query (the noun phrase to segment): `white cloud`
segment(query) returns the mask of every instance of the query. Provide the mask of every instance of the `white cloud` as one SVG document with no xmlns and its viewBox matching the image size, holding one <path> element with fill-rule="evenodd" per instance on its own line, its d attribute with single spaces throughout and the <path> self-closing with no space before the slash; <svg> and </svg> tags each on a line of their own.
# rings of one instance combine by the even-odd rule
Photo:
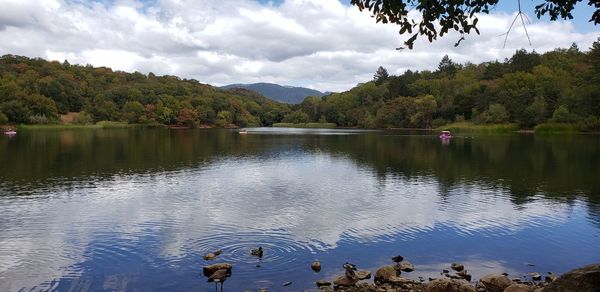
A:
<svg viewBox="0 0 600 292">
<path fill-rule="evenodd" d="M 149 72 L 177 75 L 216 85 L 264 81 L 310 87 L 322 90 L 337 91 L 348 89 L 356 84 L 369 80 L 378 66 L 382 65 L 396 75 L 408 69 L 416 70 L 433 69 L 445 53 L 458 62 L 479 62 L 510 57 L 517 48 L 529 48 L 542 52 L 577 42 L 581 48 L 588 48 L 597 37 L 598 31 L 579 34 L 572 23 L 535 21 L 527 27 L 533 46 L 529 46 L 522 26 L 516 24 L 503 49 L 504 34 L 515 16 L 501 12 L 481 16 L 479 23 L 481 35 L 469 35 L 457 49 L 453 45 L 459 36 L 451 34 L 431 44 L 419 39 L 413 51 L 396 51 L 404 39 L 397 34 L 397 26 L 378 24 L 366 13 L 361 13 L 355 7 L 342 5 L 338 0 L 287 0 L 279 5 L 262 5 L 257 2 L 240 0 L 222 1 L 162 0 L 146 3 L 131 0 L 99 2 L 52 0 L 5 0 L 0 15 L 0 54 L 16 54 L 100 66 L 108 66 L 118 70 Z"/>
</svg>

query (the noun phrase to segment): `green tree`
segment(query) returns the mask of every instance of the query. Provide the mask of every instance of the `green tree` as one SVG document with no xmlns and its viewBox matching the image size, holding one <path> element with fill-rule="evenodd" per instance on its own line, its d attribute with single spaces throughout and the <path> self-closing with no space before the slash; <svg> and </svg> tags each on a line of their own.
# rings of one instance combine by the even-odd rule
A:
<svg viewBox="0 0 600 292">
<path fill-rule="evenodd" d="M 495 123 L 493 124 L 505 123 L 509 121 L 509 114 L 505 107 L 503 105 L 495 103 L 496 104 L 491 104 L 488 109 L 488 110 L 482 113 L 479 118 L 481 122 L 490 124 Z"/>
<path fill-rule="evenodd" d="M 310 121 L 308 115 L 302 111 L 298 110 L 293 112 L 292 112 L 284 116 L 282 122 L 289 123 L 306 123 Z"/>
<path fill-rule="evenodd" d="M 21 102 L 16 100 L 13 100 L 0 104 L 0 112 L 3 112 L 11 123 L 27 123 L 30 114 L 26 106 L 24 106 Z"/>
<path fill-rule="evenodd" d="M 552 121 L 554 122 L 561 123 L 568 123 L 573 122 L 573 118 L 566 105 L 560 105 L 554 112 L 552 117 Z"/>
<path fill-rule="evenodd" d="M 129 101 L 125 103 L 123 107 L 122 114 L 123 119 L 129 123 L 140 123 L 145 115 L 145 111 L 144 107 L 140 102 L 136 101 Z"/>
<path fill-rule="evenodd" d="M 226 127 L 231 124 L 233 120 L 233 116 L 231 112 L 227 111 L 221 111 L 217 113 L 217 117 L 216 124 L 220 127 Z"/>
<path fill-rule="evenodd" d="M 44 116 L 50 119 L 57 119 L 58 110 L 54 100 L 45 96 L 37 94 L 26 96 L 25 100 L 25 104 L 28 108 L 31 115 L 35 115 Z"/>
<path fill-rule="evenodd" d="M 383 67 L 381 65 L 377 70 L 375 74 L 373 79 L 377 85 L 379 85 L 386 81 L 389 77 L 388 71 Z"/>
<path fill-rule="evenodd" d="M 457 70 L 457 65 L 451 60 L 447 54 L 441 59 L 441 60 L 439 64 L 438 65 L 438 72 L 446 74 L 448 76 L 453 77 L 455 74 Z"/>
<path fill-rule="evenodd" d="M 75 124 L 85 125 L 94 123 L 93 122 L 93 119 L 91 115 L 84 111 L 81 111 L 74 117 L 73 122 Z"/>
</svg>

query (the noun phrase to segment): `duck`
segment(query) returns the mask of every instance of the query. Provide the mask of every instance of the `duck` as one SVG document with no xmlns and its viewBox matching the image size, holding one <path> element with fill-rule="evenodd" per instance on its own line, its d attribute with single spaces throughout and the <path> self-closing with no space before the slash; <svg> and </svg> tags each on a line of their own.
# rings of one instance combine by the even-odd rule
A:
<svg viewBox="0 0 600 292">
<path fill-rule="evenodd" d="M 223 285 L 226 279 L 230 276 L 231 276 L 231 270 L 229 269 L 220 269 L 216 271 L 208 278 L 207 282 L 215 282 L 215 286 L 216 290 L 219 282 L 221 285 L 221 291 L 223 291 Z"/>
<path fill-rule="evenodd" d="M 357 270 L 356 265 L 346 262 L 343 266 L 344 270 L 345 268 L 345 276 L 351 279 L 356 279 L 357 277 L 355 271 Z"/>
<path fill-rule="evenodd" d="M 206 260 L 212 260 L 216 258 L 217 256 L 221 255 L 223 251 L 220 249 L 213 252 L 207 254 L 203 256 L 203 259 Z"/>
<path fill-rule="evenodd" d="M 404 258 L 402 257 L 404 256 L 398 255 L 393 257 L 392 256 L 392 260 L 396 263 L 398 263 L 402 262 Z"/>
<path fill-rule="evenodd" d="M 252 249 L 251 251 L 251 255 L 258 256 L 258 257 L 262 257 L 263 255 L 263 251 L 262 247 L 258 247 L 257 249 Z"/>
</svg>

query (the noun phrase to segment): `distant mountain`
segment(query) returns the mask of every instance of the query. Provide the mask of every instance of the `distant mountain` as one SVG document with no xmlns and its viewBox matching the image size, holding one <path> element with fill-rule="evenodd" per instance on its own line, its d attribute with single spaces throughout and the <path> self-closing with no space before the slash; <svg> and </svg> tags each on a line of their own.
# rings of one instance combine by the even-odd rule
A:
<svg viewBox="0 0 600 292">
<path fill-rule="evenodd" d="M 307 96 L 316 96 L 321 97 L 327 94 L 316 90 L 302 87 L 285 86 L 269 83 L 256 83 L 252 84 L 234 84 L 223 86 L 224 89 L 238 88 L 242 88 L 255 91 L 273 100 L 290 104 L 300 104 Z"/>
</svg>

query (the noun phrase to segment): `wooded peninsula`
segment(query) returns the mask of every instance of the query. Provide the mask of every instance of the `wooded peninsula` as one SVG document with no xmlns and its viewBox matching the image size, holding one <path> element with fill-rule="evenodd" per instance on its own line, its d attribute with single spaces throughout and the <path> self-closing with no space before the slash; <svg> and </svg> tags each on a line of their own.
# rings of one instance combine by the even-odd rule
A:
<svg viewBox="0 0 600 292">
<path fill-rule="evenodd" d="M 84 66 L 13 55 L 0 56 L 0 125 L 33 124 L 59 125 L 64 124 L 87 125 L 110 121 L 132 124 L 167 125 L 190 127 L 220 127 L 227 128 L 303 124 L 366 128 L 426 128 L 499 129 L 504 132 L 530 128 L 539 131 L 600 131 L 600 37 L 589 51 L 580 51 L 575 43 L 570 48 L 560 48 L 541 54 L 534 51 L 518 50 L 508 59 L 477 64 L 459 64 L 444 55 L 436 71 L 407 71 L 398 76 L 391 75 L 381 66 L 372 80 L 361 84 L 345 92 L 329 94 L 323 97 L 307 97 L 301 104 L 291 105 L 275 102 L 255 92 L 242 89 L 225 90 L 190 79 L 182 79 L 175 76 L 123 72 L 104 67 Z"/>
</svg>

